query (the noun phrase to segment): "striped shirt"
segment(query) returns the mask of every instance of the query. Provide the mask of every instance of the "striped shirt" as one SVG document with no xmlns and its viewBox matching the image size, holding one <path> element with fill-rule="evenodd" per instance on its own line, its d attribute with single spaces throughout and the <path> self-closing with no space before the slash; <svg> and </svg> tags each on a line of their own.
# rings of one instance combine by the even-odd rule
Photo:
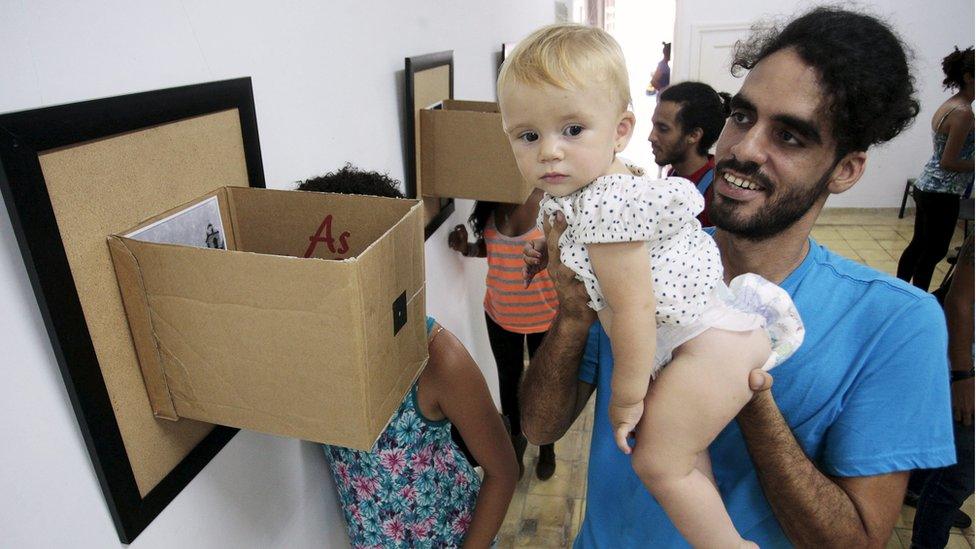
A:
<svg viewBox="0 0 976 549">
<path fill-rule="evenodd" d="M 544 238 L 544 234 L 538 226 L 521 236 L 509 237 L 500 233 L 491 219 L 485 228 L 483 236 L 486 244 L 488 267 L 484 305 L 485 310 L 492 320 L 507 331 L 523 334 L 543 332 L 547 331 L 557 311 L 558 306 L 557 295 L 547 270 L 537 273 L 527 289 L 522 278 L 523 261 L 522 256 L 524 245 L 529 241 Z"/>
</svg>

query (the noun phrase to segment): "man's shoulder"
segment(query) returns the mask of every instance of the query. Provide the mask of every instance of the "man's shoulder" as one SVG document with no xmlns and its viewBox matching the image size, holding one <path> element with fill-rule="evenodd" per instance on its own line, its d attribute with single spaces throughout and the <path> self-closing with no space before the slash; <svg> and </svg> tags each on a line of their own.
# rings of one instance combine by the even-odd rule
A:
<svg viewBox="0 0 976 549">
<path fill-rule="evenodd" d="M 812 241 L 810 245 L 817 248 L 813 250 L 816 255 L 810 271 L 796 291 L 801 294 L 806 293 L 820 294 L 824 299 L 845 300 L 861 305 L 865 313 L 878 317 L 879 321 L 888 314 L 911 310 L 915 315 L 919 311 L 925 311 L 930 314 L 941 316 L 941 309 L 933 296 L 895 277 L 863 264 L 842 256 Z"/>
</svg>

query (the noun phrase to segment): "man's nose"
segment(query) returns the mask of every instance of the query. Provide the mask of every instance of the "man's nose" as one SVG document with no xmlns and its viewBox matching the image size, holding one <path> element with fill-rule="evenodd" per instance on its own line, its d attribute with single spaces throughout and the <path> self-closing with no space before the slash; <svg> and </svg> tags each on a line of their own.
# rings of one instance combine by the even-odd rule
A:
<svg viewBox="0 0 976 549">
<path fill-rule="evenodd" d="M 756 124 L 749 128 L 741 137 L 741 139 L 730 147 L 730 152 L 741 162 L 752 162 L 759 165 L 763 165 L 767 158 L 767 148 L 769 144 L 766 136 L 766 132 L 762 125 Z"/>
</svg>

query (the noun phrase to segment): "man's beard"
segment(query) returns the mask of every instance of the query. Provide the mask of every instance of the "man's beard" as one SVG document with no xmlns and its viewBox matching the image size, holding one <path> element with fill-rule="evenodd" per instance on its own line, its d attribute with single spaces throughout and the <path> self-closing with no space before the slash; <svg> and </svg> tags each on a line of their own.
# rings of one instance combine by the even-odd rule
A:
<svg viewBox="0 0 976 549">
<path fill-rule="evenodd" d="M 733 158 L 717 162 L 716 175 L 724 169 L 730 169 L 742 175 L 755 180 L 768 192 L 776 190 L 779 197 L 767 203 L 749 219 L 736 214 L 737 205 L 736 201 L 723 197 L 714 197 L 708 207 L 708 218 L 718 228 L 749 240 L 760 241 L 781 233 L 802 218 L 826 192 L 827 184 L 835 165 L 831 166 L 815 184 L 807 188 L 796 187 L 788 190 L 778 190 L 768 177 L 760 171 L 759 165 L 753 162 L 739 162 Z"/>
<path fill-rule="evenodd" d="M 657 154 L 654 155 L 654 159 L 656 164 L 661 167 L 669 165 L 673 166 L 678 163 L 683 162 L 687 157 L 687 149 L 676 151 L 661 148 L 659 152 L 661 156 Z M 689 174 L 681 174 L 685 176 Z"/>
</svg>

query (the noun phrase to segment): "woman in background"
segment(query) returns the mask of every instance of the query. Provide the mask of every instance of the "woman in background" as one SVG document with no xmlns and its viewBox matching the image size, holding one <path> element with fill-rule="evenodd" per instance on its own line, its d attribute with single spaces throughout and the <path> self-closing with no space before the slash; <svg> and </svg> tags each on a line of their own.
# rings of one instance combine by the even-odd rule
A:
<svg viewBox="0 0 976 549">
<path fill-rule="evenodd" d="M 370 451 L 322 445 L 335 482 L 352 547 L 382 547 L 387 548 L 444 547 L 483 548 L 493 546 L 516 486 L 516 469 L 513 451 L 505 444 L 508 438 L 480 369 L 457 338 L 428 316 L 426 320 L 429 361 Z M 375 171 L 364 171 L 347 164 L 344 168 L 300 183 L 297 190 L 403 198 L 397 181 Z M 452 439 L 452 426 L 456 427 L 463 442 L 482 467 L 485 477 L 480 478 Z"/>
<path fill-rule="evenodd" d="M 915 182 L 913 196 L 917 205 L 913 237 L 898 263 L 897 276 L 923 290 L 928 291 L 935 266 L 945 257 L 956 225 L 960 207 L 959 198 L 972 186 L 974 166 L 974 119 L 972 105 L 974 98 L 974 51 L 971 47 L 962 51 L 957 49 L 943 59 L 944 88 L 958 91 L 939 107 L 932 118 L 934 152 Z"/>
<path fill-rule="evenodd" d="M 487 257 L 488 269 L 484 307 L 489 340 L 497 366 L 502 409 L 511 426 L 511 436 L 519 466 L 520 479 L 524 471 L 523 457 L 528 442 L 521 430 L 518 389 L 524 366 L 524 349 L 527 345 L 530 357 L 539 346 L 558 308 L 558 303 L 554 287 L 546 271 L 541 272 L 526 286 L 522 276 L 522 253 L 524 245 L 531 240 L 543 238 L 543 234 L 536 224 L 542 191 L 536 188 L 523 205 L 478 201 L 469 219 L 476 241 L 469 243 L 467 230 L 464 225 L 456 225 L 449 237 L 449 247 L 467 257 Z M 541 480 L 548 480 L 555 472 L 555 460 L 553 444 L 540 446 L 539 458 L 536 467 L 536 475 Z"/>
</svg>

